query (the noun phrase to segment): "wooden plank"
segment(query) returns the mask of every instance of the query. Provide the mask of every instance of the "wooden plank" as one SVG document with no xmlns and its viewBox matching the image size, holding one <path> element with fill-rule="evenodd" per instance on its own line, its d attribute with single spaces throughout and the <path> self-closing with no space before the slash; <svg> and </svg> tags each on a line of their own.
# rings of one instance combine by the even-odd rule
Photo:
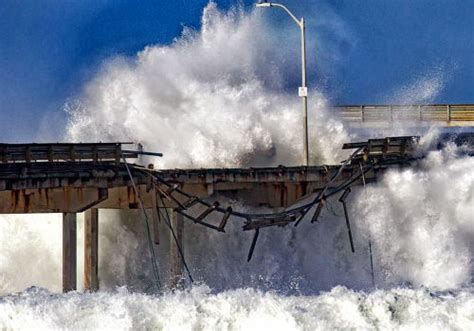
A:
<svg viewBox="0 0 474 331">
<path fill-rule="evenodd" d="M 99 289 L 98 270 L 98 229 L 99 231 L 98 222 L 98 208 L 93 208 L 86 211 L 84 217 L 84 285 L 84 289 L 88 291 L 96 291 Z"/>
<path fill-rule="evenodd" d="M 170 287 L 175 288 L 179 286 L 179 284 L 183 278 L 183 265 L 181 256 L 179 251 L 178 244 L 182 250 L 184 249 L 183 244 L 183 237 L 184 227 L 183 216 L 178 213 L 173 211 L 172 216 L 171 225 L 173 229 L 176 236 L 177 242 L 175 240 L 172 233 L 170 233 L 170 260 L 171 272 Z"/>
<path fill-rule="evenodd" d="M 63 263 L 62 267 L 63 281 L 63 292 L 73 291 L 77 289 L 76 277 L 77 267 L 77 251 L 76 228 L 76 221 L 77 217 L 76 213 L 63 213 Z"/>
</svg>

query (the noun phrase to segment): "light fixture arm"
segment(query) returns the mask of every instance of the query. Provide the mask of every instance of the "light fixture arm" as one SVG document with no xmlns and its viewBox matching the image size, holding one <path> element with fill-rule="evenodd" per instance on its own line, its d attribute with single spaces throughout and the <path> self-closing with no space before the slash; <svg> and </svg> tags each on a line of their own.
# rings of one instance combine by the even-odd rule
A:
<svg viewBox="0 0 474 331">
<path fill-rule="evenodd" d="M 284 10 L 295 22 L 299 27 L 301 29 L 303 29 L 303 25 L 302 20 L 297 19 L 295 15 L 293 15 L 289 9 L 285 6 L 281 4 L 275 3 L 270 3 L 271 7 L 278 7 Z"/>
</svg>

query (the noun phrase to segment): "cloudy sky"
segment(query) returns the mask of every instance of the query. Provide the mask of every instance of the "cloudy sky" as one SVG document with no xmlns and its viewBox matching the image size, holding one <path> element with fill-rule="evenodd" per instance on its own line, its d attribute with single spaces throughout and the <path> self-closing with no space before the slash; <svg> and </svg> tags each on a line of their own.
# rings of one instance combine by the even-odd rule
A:
<svg viewBox="0 0 474 331">
<path fill-rule="evenodd" d="M 336 104 L 380 103 L 417 100 L 441 103 L 474 103 L 472 92 L 474 80 L 474 0 L 285 0 L 285 4 L 298 16 L 304 16 L 308 25 L 308 53 L 310 86 L 323 92 L 330 101 Z M 208 0 L 141 0 L 74 0 L 1 0 L 0 8 L 0 139 L 4 141 L 34 140 L 60 137 L 67 118 L 63 109 L 66 102 L 81 92 L 85 84 L 93 78 L 107 60 L 118 55 L 131 57 L 148 45 L 167 45 L 180 36 L 184 26 L 199 30 L 203 8 L 207 5 Z M 282 10 L 264 9 L 269 25 L 285 27 L 276 30 L 281 36 L 282 48 L 294 44 L 298 53 L 298 31 Z M 289 59 L 280 65 L 294 70 L 295 76 L 288 76 L 288 90 L 298 85 L 298 54 L 289 52 L 296 60 Z M 232 6 L 241 5 L 245 11 L 255 10 L 251 1 L 216 0 L 218 7 L 225 11 Z"/>
</svg>

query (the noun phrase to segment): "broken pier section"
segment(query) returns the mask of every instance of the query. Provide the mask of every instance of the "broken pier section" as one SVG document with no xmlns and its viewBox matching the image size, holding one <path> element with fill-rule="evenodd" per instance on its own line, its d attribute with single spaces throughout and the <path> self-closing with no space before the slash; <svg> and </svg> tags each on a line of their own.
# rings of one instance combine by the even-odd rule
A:
<svg viewBox="0 0 474 331">
<path fill-rule="evenodd" d="M 85 242 L 84 257 L 84 288 L 93 292 L 98 289 L 100 275 L 98 254 L 100 225 L 99 209 L 140 209 L 140 200 L 145 208 L 150 212 L 154 245 L 160 243 L 158 227 L 160 220 L 160 209 L 169 208 L 177 242 L 172 241 L 169 248 L 156 246 L 169 251 L 171 262 L 171 278 L 168 283 L 173 287 L 182 279 L 183 265 L 179 250 L 183 249 L 184 225 L 183 217 L 171 209 L 179 207 L 180 201 L 161 200 L 163 193 L 151 184 L 150 174 L 199 198 L 206 198 L 218 193 L 227 197 L 240 200 L 247 204 L 281 209 L 292 204 L 305 195 L 322 190 L 338 170 L 339 166 L 286 167 L 236 169 L 213 169 L 165 170 L 155 171 L 129 164 L 130 175 L 123 160 L 139 157 L 140 152 L 122 149 L 123 143 L 96 143 L 92 144 L 0 144 L 0 213 L 63 213 L 63 292 L 77 289 L 77 213 L 85 212 L 84 231 Z M 359 172 L 358 166 L 345 168 L 335 185 Z M 374 178 L 374 173 L 367 173 L 366 179 Z M 135 183 L 137 191 L 132 188 Z"/>
</svg>

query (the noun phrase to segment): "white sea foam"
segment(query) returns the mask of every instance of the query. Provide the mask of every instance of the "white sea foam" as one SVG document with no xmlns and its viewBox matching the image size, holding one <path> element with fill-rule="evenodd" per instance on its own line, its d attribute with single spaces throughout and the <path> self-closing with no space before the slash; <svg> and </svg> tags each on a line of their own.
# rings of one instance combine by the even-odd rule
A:
<svg viewBox="0 0 474 331">
<path fill-rule="evenodd" d="M 282 296 L 272 292 L 263 292 L 252 289 L 240 289 L 213 294 L 204 285 L 184 292 L 169 293 L 161 296 L 152 296 L 128 292 L 125 288 L 113 293 L 81 294 L 72 293 L 64 295 L 51 294 L 43 290 L 34 288 L 17 295 L 10 295 L 0 299 L 0 328 L 5 329 L 54 329 L 91 330 L 102 329 L 125 330 L 161 329 L 166 330 L 257 330 L 261 329 L 284 330 L 314 330 L 345 329 L 376 330 L 380 329 L 423 330 L 453 330 L 474 328 L 474 320 L 472 314 L 474 307 L 474 297 L 471 289 L 465 289 L 450 293 L 432 293 L 425 289 L 396 288 L 389 290 L 378 290 L 368 294 L 353 291 L 343 287 L 337 287 L 318 296 Z"/>
<path fill-rule="evenodd" d="M 441 151 L 430 152 L 419 169 L 390 170 L 377 185 L 369 185 L 366 192 L 357 199 L 353 209 L 361 226 L 368 230 L 377 251 L 377 263 L 381 270 L 381 276 L 385 282 L 409 282 L 417 286 L 424 285 L 432 288 L 451 289 L 459 287 L 472 281 L 473 268 L 472 264 L 474 236 L 474 157 L 458 157 L 456 148 L 447 148 Z"/>
</svg>

